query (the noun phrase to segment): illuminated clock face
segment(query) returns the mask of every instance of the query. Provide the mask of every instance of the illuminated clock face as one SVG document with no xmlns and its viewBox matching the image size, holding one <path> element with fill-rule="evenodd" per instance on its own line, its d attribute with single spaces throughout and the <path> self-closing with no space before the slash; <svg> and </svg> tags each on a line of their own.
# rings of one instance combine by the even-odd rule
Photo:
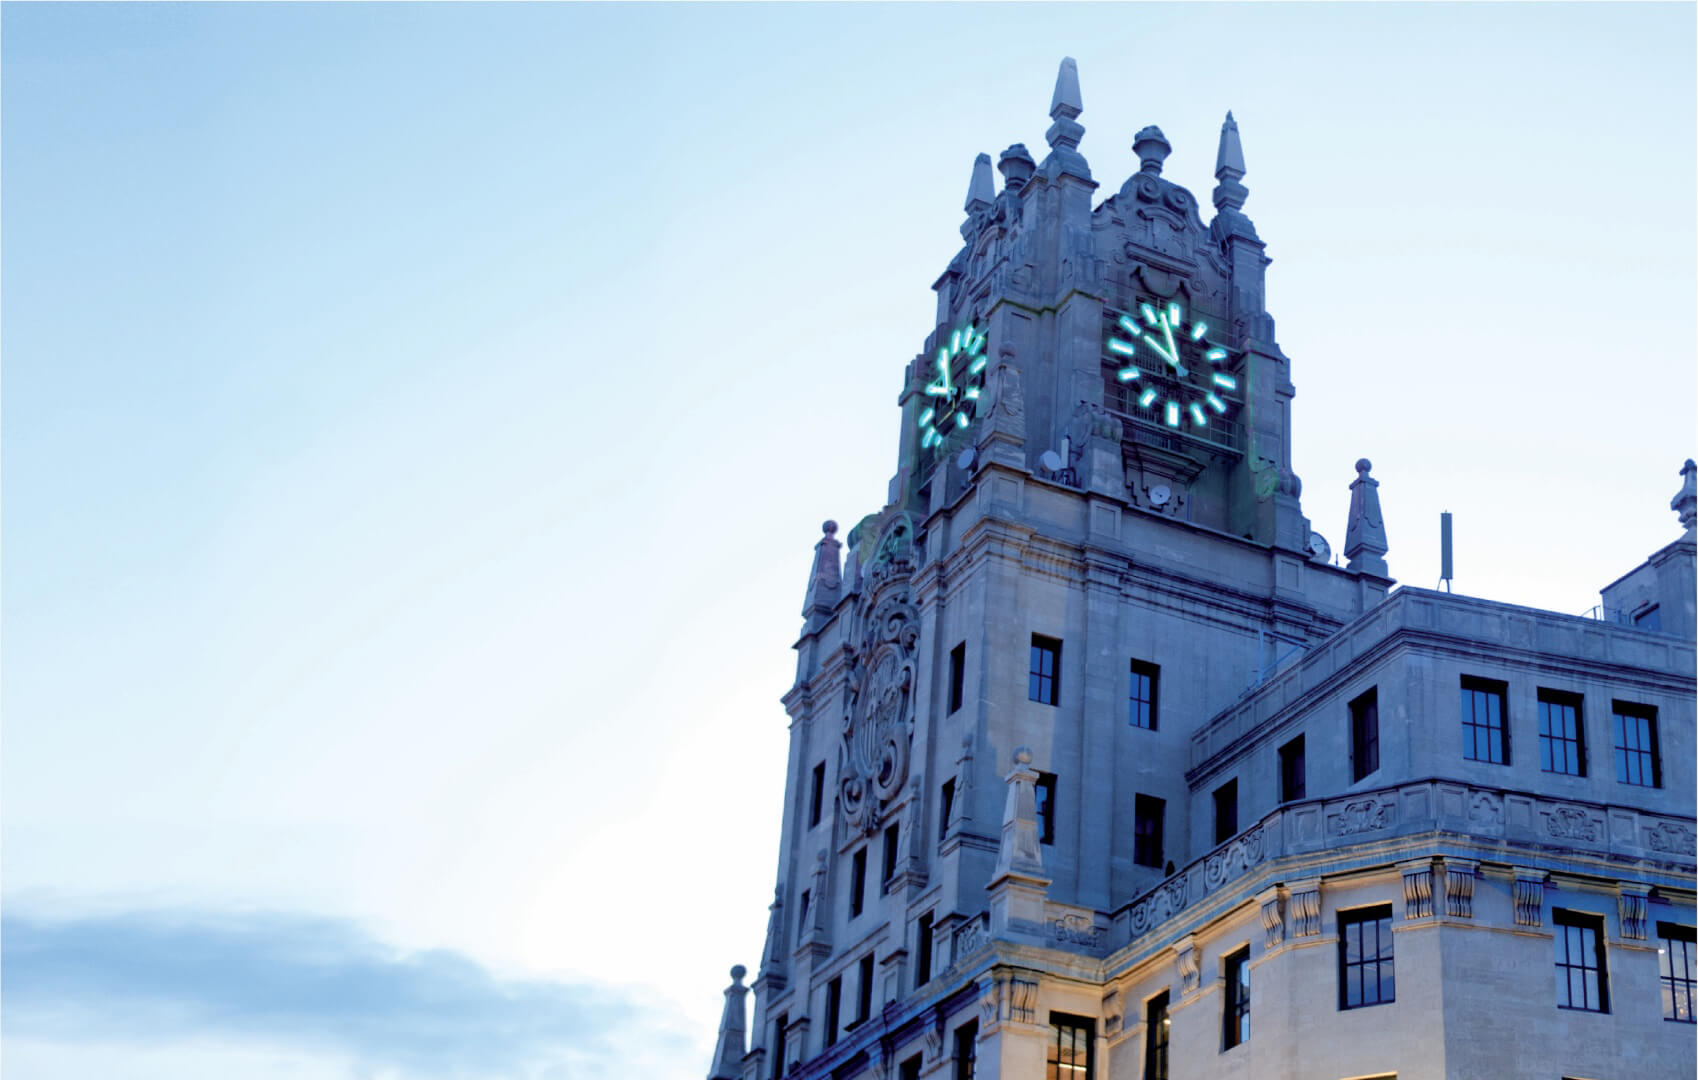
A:
<svg viewBox="0 0 1698 1080">
<path fill-rule="evenodd" d="M 1201 321 L 1187 323 L 1180 303 L 1172 302 L 1159 306 L 1141 302 L 1136 315 L 1121 315 L 1116 325 L 1117 335 L 1109 337 L 1107 348 L 1122 364 L 1116 379 L 1134 389 L 1137 405 L 1173 429 L 1208 429 L 1210 413 L 1224 415 L 1228 407 L 1219 392 L 1237 392 L 1238 378 L 1225 370 L 1227 350 L 1208 341 L 1209 326 Z"/>
<path fill-rule="evenodd" d="M 971 427 L 983 391 L 988 358 L 985 352 L 987 338 L 984 331 L 970 324 L 954 330 L 939 349 L 934 362 L 934 379 L 924 388 L 922 405 L 917 420 L 921 433 L 921 448 L 941 447 L 951 434 Z"/>
</svg>

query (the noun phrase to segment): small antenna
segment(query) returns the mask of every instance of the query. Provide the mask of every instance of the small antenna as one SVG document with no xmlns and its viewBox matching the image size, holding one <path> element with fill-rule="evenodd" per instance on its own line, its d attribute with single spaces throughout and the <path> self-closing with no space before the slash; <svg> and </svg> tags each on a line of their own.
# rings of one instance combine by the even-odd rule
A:
<svg viewBox="0 0 1698 1080">
<path fill-rule="evenodd" d="M 1440 585 L 1445 592 L 1452 592 L 1451 583 L 1454 575 L 1453 564 L 1453 547 L 1452 514 L 1445 510 L 1441 515 L 1441 576 Z"/>
</svg>

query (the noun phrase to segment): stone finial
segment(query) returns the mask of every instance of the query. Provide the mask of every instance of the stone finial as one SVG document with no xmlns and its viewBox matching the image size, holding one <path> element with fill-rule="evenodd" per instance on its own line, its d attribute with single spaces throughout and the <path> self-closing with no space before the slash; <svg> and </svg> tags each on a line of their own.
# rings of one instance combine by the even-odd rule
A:
<svg viewBox="0 0 1698 1080">
<path fill-rule="evenodd" d="M 1217 209 L 1237 211 L 1241 209 L 1248 195 L 1248 189 L 1240 183 L 1246 172 L 1237 124 L 1229 110 L 1222 126 L 1215 170 L 1217 185 L 1213 194 L 1213 202 Z"/>
<path fill-rule="evenodd" d="M 1049 114 L 1053 121 L 1045 136 L 1052 151 L 1062 155 L 1076 151 L 1085 129 L 1076 119 L 1081 114 L 1083 107 L 1079 85 L 1076 61 L 1068 56 L 1061 61 Z"/>
<path fill-rule="evenodd" d="M 999 157 L 998 168 L 1004 178 L 1004 190 L 1012 194 L 1020 192 L 1035 171 L 1037 165 L 1026 147 L 1019 142 L 1007 148 Z"/>
<path fill-rule="evenodd" d="M 1671 500 L 1670 508 L 1678 514 L 1680 524 L 1685 532 L 1693 533 L 1698 522 L 1698 466 L 1693 459 L 1687 459 L 1681 469 L 1682 487 L 1679 493 Z"/>
<path fill-rule="evenodd" d="M 838 524 L 831 519 L 822 524 L 822 537 L 817 544 L 803 611 L 804 617 L 827 616 L 834 610 L 840 597 L 842 579 L 839 556 L 841 544 L 836 538 Z"/>
<path fill-rule="evenodd" d="M 1140 173 L 1156 176 L 1160 174 L 1166 157 L 1171 154 L 1171 145 L 1158 126 L 1150 124 L 1136 133 L 1132 147 L 1140 160 Z"/>
<path fill-rule="evenodd" d="M 1022 746 L 1013 752 L 1011 769 L 1005 778 L 1008 788 L 994 880 L 1006 877 L 1016 877 L 1049 884 L 1044 872 L 1036 812 L 1035 784 L 1039 773 L 1031 767 L 1032 755 L 1028 747 Z"/>
<path fill-rule="evenodd" d="M 714 1065 L 708 1076 L 708 1080 L 743 1080 L 743 1058 L 746 1052 L 746 1022 L 745 999 L 750 989 L 741 983 L 747 972 L 745 967 L 739 963 L 730 969 L 732 983 L 724 992 L 725 999 L 713 1061 Z"/>
<path fill-rule="evenodd" d="M 968 192 L 963 208 L 969 215 L 990 209 L 994 204 L 995 196 L 990 155 L 980 152 L 975 158 Z"/>
<path fill-rule="evenodd" d="M 1344 553 L 1348 560 L 1347 569 L 1384 577 L 1389 575 L 1384 557 L 1388 548 L 1377 488 L 1380 482 L 1370 477 L 1371 462 L 1364 457 L 1356 462 L 1357 479 L 1350 485 L 1351 499 Z"/>
</svg>

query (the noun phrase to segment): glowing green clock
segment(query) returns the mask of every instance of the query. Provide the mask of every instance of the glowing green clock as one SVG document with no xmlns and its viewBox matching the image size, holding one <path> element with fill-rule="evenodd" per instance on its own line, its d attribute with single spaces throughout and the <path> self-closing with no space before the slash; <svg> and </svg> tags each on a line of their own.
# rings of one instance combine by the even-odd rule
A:
<svg viewBox="0 0 1698 1080">
<path fill-rule="evenodd" d="M 977 402 L 982 395 L 988 358 L 984 351 L 987 340 L 985 332 L 970 324 L 952 331 L 947 343 L 939 348 L 935 361 L 937 377 L 924 388 L 922 406 L 916 421 L 922 432 L 921 449 L 942 445 L 951 434 L 969 427 L 973 420 Z"/>
<path fill-rule="evenodd" d="M 1228 355 L 1225 349 L 1208 342 L 1208 324 L 1199 321 L 1186 325 L 1180 305 L 1172 301 L 1159 309 L 1146 302 L 1139 305 L 1140 321 L 1127 314 L 1120 317 L 1116 326 L 1128 337 L 1110 336 L 1106 348 L 1127 364 L 1116 375 L 1121 384 L 1135 384 L 1141 391 L 1136 399 L 1139 408 L 1158 413 L 1169 428 L 1182 428 L 1182 417 L 1188 417 L 1194 427 L 1208 427 L 1207 410 L 1223 415 L 1228 407 L 1216 390 L 1237 391 L 1237 378 L 1221 369 Z M 1142 369 L 1131 362 L 1147 354 L 1151 358 Z"/>
</svg>

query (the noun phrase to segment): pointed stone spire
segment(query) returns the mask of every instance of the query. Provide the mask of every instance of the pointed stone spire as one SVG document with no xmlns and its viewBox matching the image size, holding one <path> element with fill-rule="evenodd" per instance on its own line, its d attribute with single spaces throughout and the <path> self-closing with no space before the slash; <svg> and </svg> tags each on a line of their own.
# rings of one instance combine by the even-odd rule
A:
<svg viewBox="0 0 1698 1080">
<path fill-rule="evenodd" d="M 1086 128 L 1075 120 L 1082 113 L 1083 107 L 1079 85 L 1076 61 L 1069 56 L 1062 60 L 1058 74 L 1049 114 L 1053 122 L 1045 136 L 1051 150 L 1044 163 L 1046 174 L 1066 173 L 1090 180 L 1089 168 L 1077 148 Z"/>
<path fill-rule="evenodd" d="M 1379 482 L 1370 477 L 1371 462 L 1364 457 L 1356 463 L 1357 479 L 1350 485 L 1351 499 L 1344 552 L 1348 560 L 1347 569 L 1384 577 L 1389 576 L 1385 558 L 1388 548 L 1378 493 Z"/>
<path fill-rule="evenodd" d="M 1698 466 L 1693 459 L 1687 459 L 1681 469 L 1682 487 L 1679 493 L 1671 500 L 1670 508 L 1678 514 L 1680 524 L 1686 534 L 1692 534 L 1698 526 Z"/>
<path fill-rule="evenodd" d="M 995 195 L 992 174 L 992 165 L 990 155 L 981 152 L 975 159 L 969 189 L 963 209 L 970 215 L 988 211 L 994 204 Z"/>
<path fill-rule="evenodd" d="M 1049 881 L 1045 874 L 1042 858 L 1036 813 L 1035 783 L 1039 773 L 1031 767 L 1032 753 L 1023 745 L 1014 752 L 1011 771 L 1004 777 L 1008 787 L 994 881 L 1011 876 L 1047 886 Z"/>
<path fill-rule="evenodd" d="M 1222 126 L 1215 170 L 1217 185 L 1213 194 L 1213 202 L 1217 209 L 1237 211 L 1242 208 L 1249 192 L 1240 182 L 1246 173 L 1238 127 L 1229 110 Z"/>
<path fill-rule="evenodd" d="M 749 989 L 741 984 L 747 969 L 739 964 L 730 969 L 732 983 L 724 992 L 725 1000 L 714 1057 L 714 1065 L 706 1080 L 742 1080 L 743 1070 L 742 1060 L 745 1054 L 746 1023 L 745 998 Z"/>
<path fill-rule="evenodd" d="M 834 611 L 840 597 L 842 580 L 839 553 L 842 545 L 835 537 L 839 527 L 834 520 L 826 520 L 822 526 L 823 537 L 816 545 L 814 560 L 802 614 L 811 621 L 828 617 Z"/>
</svg>

